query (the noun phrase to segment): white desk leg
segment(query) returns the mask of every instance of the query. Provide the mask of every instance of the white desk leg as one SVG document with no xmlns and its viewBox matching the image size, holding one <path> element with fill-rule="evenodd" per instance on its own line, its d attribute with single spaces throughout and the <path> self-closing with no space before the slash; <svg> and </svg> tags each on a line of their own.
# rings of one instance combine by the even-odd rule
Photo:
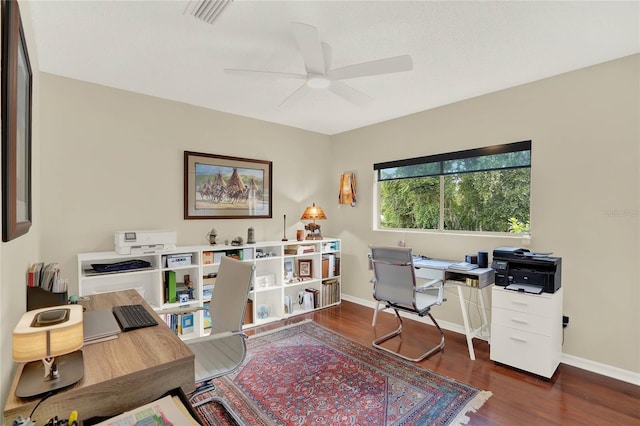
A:
<svg viewBox="0 0 640 426">
<path fill-rule="evenodd" d="M 465 298 L 464 298 L 462 286 L 458 285 L 458 293 L 465 330 L 465 333 L 468 347 L 470 359 L 475 361 L 475 357 L 472 340 L 472 332 L 470 328 L 468 316 L 467 312 L 465 308 Z"/>
<path fill-rule="evenodd" d="M 475 290 L 478 292 L 479 296 L 479 300 L 481 309 L 482 321 L 481 327 L 480 329 L 483 334 L 488 327 L 488 323 L 489 324 L 485 307 L 483 295 L 483 288 L 479 288 Z M 489 338 L 489 344 L 490 342 L 490 336 Z"/>
</svg>

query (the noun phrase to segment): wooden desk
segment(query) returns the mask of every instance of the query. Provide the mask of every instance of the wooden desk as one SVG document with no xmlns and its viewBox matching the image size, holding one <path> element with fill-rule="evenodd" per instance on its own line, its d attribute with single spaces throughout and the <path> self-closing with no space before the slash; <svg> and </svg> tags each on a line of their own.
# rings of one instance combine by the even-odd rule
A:
<svg viewBox="0 0 640 426">
<path fill-rule="evenodd" d="M 186 394 L 195 389 L 194 354 L 160 319 L 159 325 L 119 334 L 118 338 L 86 346 L 82 349 L 84 361 L 84 377 L 76 384 L 60 391 L 42 402 L 31 418 L 41 425 L 54 416 L 68 416 L 72 410 L 77 410 L 81 420 L 96 416 L 111 416 L 155 400 L 172 389 L 181 387 Z M 81 303 L 88 309 L 110 309 L 114 305 L 142 304 L 152 313 L 151 308 L 134 289 L 91 296 L 88 301 Z M 19 364 L 3 413 L 3 424 L 9 425 L 20 415 L 27 417 L 39 401 L 40 397 L 24 399 L 15 397 L 15 389 L 24 364 Z M 63 365 L 60 371 L 64 374 Z"/>
</svg>

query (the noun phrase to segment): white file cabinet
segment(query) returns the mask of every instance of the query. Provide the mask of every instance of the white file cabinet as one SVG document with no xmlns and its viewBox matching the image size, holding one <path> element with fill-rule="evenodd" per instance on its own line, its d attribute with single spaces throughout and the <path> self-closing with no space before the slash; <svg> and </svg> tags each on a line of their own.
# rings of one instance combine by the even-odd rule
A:
<svg viewBox="0 0 640 426">
<path fill-rule="evenodd" d="M 539 375 L 546 378 L 551 378 L 560 362 L 562 341 L 562 288 L 552 294 L 548 293 L 543 293 L 536 295 L 510 290 L 495 285 L 492 290 L 492 307 L 490 359 L 494 361 Z"/>
</svg>

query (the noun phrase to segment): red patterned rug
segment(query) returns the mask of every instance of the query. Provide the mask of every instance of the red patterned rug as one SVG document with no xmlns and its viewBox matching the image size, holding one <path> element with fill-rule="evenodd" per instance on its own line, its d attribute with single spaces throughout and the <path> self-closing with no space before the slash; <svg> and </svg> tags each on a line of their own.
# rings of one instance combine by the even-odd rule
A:
<svg viewBox="0 0 640 426">
<path fill-rule="evenodd" d="M 419 367 L 414 364 L 362 345 L 312 322 L 302 323 L 253 336 L 247 341 L 248 353 L 244 363 L 235 373 L 214 380 L 217 390 L 248 425 L 460 425 L 468 422 L 467 413 L 476 411 L 491 394 Z M 204 422 L 210 425 L 234 424 L 222 414 L 219 404 L 210 403 L 196 409 Z M 198 398 L 207 398 L 207 393 Z"/>
</svg>

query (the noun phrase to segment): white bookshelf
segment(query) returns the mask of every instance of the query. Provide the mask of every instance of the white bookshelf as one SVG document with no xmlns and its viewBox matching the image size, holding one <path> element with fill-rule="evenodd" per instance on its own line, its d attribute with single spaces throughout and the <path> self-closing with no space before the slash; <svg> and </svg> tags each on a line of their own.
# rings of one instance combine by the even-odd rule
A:
<svg viewBox="0 0 640 426">
<path fill-rule="evenodd" d="M 79 297 L 126 289 L 135 289 L 162 316 L 162 311 L 183 307 L 205 307 L 210 300 L 209 292 L 215 293 L 215 284 L 205 284 L 206 277 L 210 282 L 218 271 L 220 256 L 237 255 L 242 261 L 254 263 L 256 267 L 253 287 L 249 295 L 250 301 L 244 327 L 251 327 L 306 313 L 318 309 L 339 304 L 341 300 L 340 279 L 340 264 L 341 243 L 340 239 L 326 238 L 321 240 L 259 242 L 255 244 L 237 246 L 223 245 L 211 245 L 178 247 L 170 252 L 136 255 L 122 255 L 112 252 L 78 253 Z M 189 275 L 193 289 L 189 301 L 168 302 L 166 294 L 165 273 L 174 270 L 179 291 L 185 275 Z M 132 259 L 140 259 L 151 263 L 146 269 L 102 274 L 91 272 L 93 264 L 115 263 Z M 184 340 L 205 335 L 205 311 L 199 310 L 193 316 L 193 331 L 181 335 Z M 169 267 L 166 263 L 167 255 L 191 255 L 191 264 Z M 311 307 L 304 305 L 304 293 L 315 294 L 315 304 Z M 291 265 L 292 275 L 285 274 L 285 265 Z M 287 296 L 291 301 L 292 311 L 284 304 Z M 303 273 L 310 272 L 308 276 L 300 277 L 300 265 Z"/>
</svg>

